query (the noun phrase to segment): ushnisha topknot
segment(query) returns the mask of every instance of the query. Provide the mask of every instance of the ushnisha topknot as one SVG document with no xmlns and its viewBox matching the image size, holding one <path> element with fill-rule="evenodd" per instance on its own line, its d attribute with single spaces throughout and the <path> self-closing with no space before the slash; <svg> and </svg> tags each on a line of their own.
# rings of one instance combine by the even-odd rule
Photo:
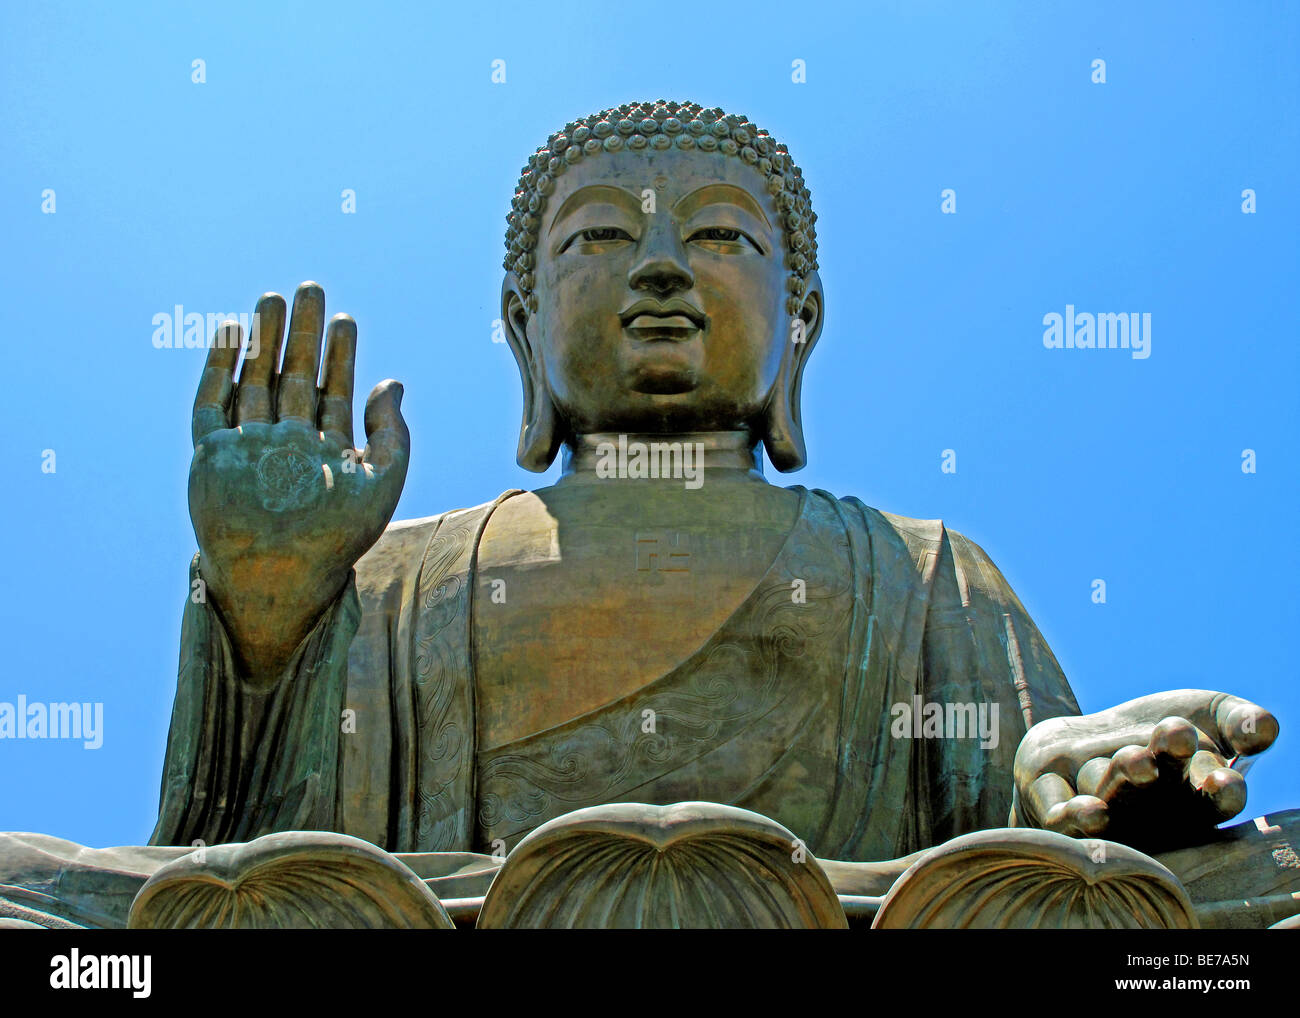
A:
<svg viewBox="0 0 1300 1018">
<path fill-rule="evenodd" d="M 628 150 L 679 148 L 739 157 L 765 175 L 768 191 L 776 197 L 786 242 L 785 264 L 789 268 L 787 312 L 796 316 L 802 307 L 809 274 L 818 268 L 815 222 L 810 193 L 786 148 L 743 116 L 725 114 L 721 108 L 703 109 L 698 103 L 661 100 L 654 102 L 624 104 L 567 124 L 562 131 L 552 135 L 523 168 L 507 219 L 505 269 L 517 274 L 529 313 L 536 311 L 538 305 L 534 289 L 535 248 L 548 195 L 554 190 L 556 178 L 583 159 Z"/>
</svg>

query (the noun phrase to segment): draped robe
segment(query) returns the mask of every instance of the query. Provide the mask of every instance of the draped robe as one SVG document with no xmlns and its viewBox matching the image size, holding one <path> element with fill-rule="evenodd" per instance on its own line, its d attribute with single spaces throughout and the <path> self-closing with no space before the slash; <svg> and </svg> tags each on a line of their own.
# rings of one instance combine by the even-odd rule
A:
<svg viewBox="0 0 1300 1018">
<path fill-rule="evenodd" d="M 301 644 L 278 681 L 260 690 L 242 681 L 218 610 L 209 603 L 188 603 L 154 845 L 244 841 L 273 831 L 323 829 L 359 836 L 393 852 L 463 852 L 510 846 L 546 820 L 596 803 L 708 800 L 749 808 L 783 823 L 822 858 L 858 861 L 895 858 L 972 830 L 1007 824 L 1015 750 L 1029 725 L 1080 710 L 1058 664 L 1010 586 L 980 547 L 941 524 L 884 514 L 853 499 L 795 487 L 801 507 L 784 544 L 745 600 L 711 637 L 676 667 L 612 703 L 503 746 L 480 747 L 475 718 L 475 660 L 493 652 L 474 640 L 478 544 L 494 509 L 517 490 L 481 506 L 390 526 Z M 997 705 L 997 738 L 919 738 L 894 708 L 928 703 Z"/>
</svg>

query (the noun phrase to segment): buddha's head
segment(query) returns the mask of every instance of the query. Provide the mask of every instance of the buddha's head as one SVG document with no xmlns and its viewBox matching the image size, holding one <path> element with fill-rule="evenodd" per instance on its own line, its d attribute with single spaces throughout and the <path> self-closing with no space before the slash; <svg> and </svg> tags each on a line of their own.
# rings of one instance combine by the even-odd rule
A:
<svg viewBox="0 0 1300 1018">
<path fill-rule="evenodd" d="M 772 463 L 783 472 L 803 467 L 806 456 L 799 415 L 802 368 L 822 329 L 823 306 L 809 193 L 784 147 L 744 118 L 689 103 L 661 102 L 620 106 L 566 125 L 525 165 L 509 217 L 501 316 L 523 379 L 525 408 L 517 461 L 529 470 L 545 471 L 564 442 L 596 433 L 651 434 L 740 431 L 765 444 Z"/>
</svg>

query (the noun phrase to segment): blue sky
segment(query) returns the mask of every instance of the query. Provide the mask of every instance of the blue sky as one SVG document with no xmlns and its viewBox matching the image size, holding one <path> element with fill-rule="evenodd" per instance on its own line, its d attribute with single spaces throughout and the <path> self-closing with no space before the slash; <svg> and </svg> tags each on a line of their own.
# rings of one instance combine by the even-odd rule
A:
<svg viewBox="0 0 1300 1018">
<path fill-rule="evenodd" d="M 805 376 L 804 407 L 810 466 L 779 481 L 854 495 L 886 511 L 944 520 L 990 552 L 1046 635 L 1087 712 L 1155 690 L 1191 686 L 1231 691 L 1271 707 L 1284 723 L 1278 745 L 1251 771 L 1247 816 L 1300 805 L 1300 694 L 1296 693 L 1297 295 L 1300 291 L 1297 186 L 1300 8 L 1288 4 L 750 3 L 395 5 L 227 3 L 189 11 L 163 5 L 9 3 L 0 11 L 0 203 L 8 392 L 1 411 L 11 451 L 4 496 L 0 607 L 8 632 L 0 700 L 103 701 L 105 744 L 0 741 L 0 829 L 42 831 L 94 845 L 143 843 L 153 827 L 193 539 L 186 504 L 190 410 L 203 352 L 154 349 L 152 317 L 163 310 L 250 311 L 259 293 L 313 279 L 359 323 L 358 400 L 382 377 L 403 379 L 414 455 L 398 517 L 422 516 L 547 482 L 513 464 L 521 394 L 508 348 L 489 342 L 499 296 L 504 215 L 523 159 L 568 119 L 625 101 L 675 96 L 745 114 L 788 144 L 814 195 L 828 324 Z M 1043 348 L 1043 315 L 1078 311 L 1151 313 L 1152 354 Z M 942 189 L 956 190 L 957 214 L 940 213 Z M 340 212 L 342 189 L 356 190 L 356 214 Z M 957 451 L 957 473 L 940 472 L 942 450 Z M 57 472 L 42 473 L 42 450 L 55 449 Z M 1256 191 L 1257 213 L 1242 214 L 1245 188 Z M 490 81 L 495 59 L 507 61 L 505 84 Z M 206 83 L 191 82 L 193 60 L 206 61 Z M 806 83 L 791 82 L 793 60 L 806 61 Z M 1108 584 L 1105 605 L 1090 598 L 1096 578 Z M 1257 473 L 1240 469 L 1246 448 L 1256 450 Z M 44 190 L 55 190 L 56 213 L 41 213 Z M 1106 83 L 1092 82 L 1095 59 L 1106 61 Z"/>
</svg>

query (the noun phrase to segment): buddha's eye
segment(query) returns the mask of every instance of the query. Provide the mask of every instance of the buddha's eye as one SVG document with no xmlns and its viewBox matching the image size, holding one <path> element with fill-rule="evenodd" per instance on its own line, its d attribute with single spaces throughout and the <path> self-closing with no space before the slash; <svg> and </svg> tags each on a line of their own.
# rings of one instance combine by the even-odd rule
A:
<svg viewBox="0 0 1300 1018">
<path fill-rule="evenodd" d="M 586 229 L 579 231 L 567 240 L 561 250 L 560 254 L 567 250 L 576 243 L 600 248 L 623 241 L 633 241 L 631 235 L 621 228 L 612 227 Z M 592 247 L 585 247 L 586 251 L 591 251 Z"/>
<path fill-rule="evenodd" d="M 748 236 L 740 230 L 732 228 L 720 227 L 710 227 L 697 230 L 687 238 L 688 243 L 692 242 L 699 243 L 721 252 L 734 252 L 745 245 L 759 251 L 758 245 Z"/>
<path fill-rule="evenodd" d="M 733 242 L 739 240 L 742 235 L 739 230 L 722 228 L 708 228 L 697 231 L 688 239 L 694 240 L 699 239 L 718 241 L 728 241 Z"/>
</svg>

